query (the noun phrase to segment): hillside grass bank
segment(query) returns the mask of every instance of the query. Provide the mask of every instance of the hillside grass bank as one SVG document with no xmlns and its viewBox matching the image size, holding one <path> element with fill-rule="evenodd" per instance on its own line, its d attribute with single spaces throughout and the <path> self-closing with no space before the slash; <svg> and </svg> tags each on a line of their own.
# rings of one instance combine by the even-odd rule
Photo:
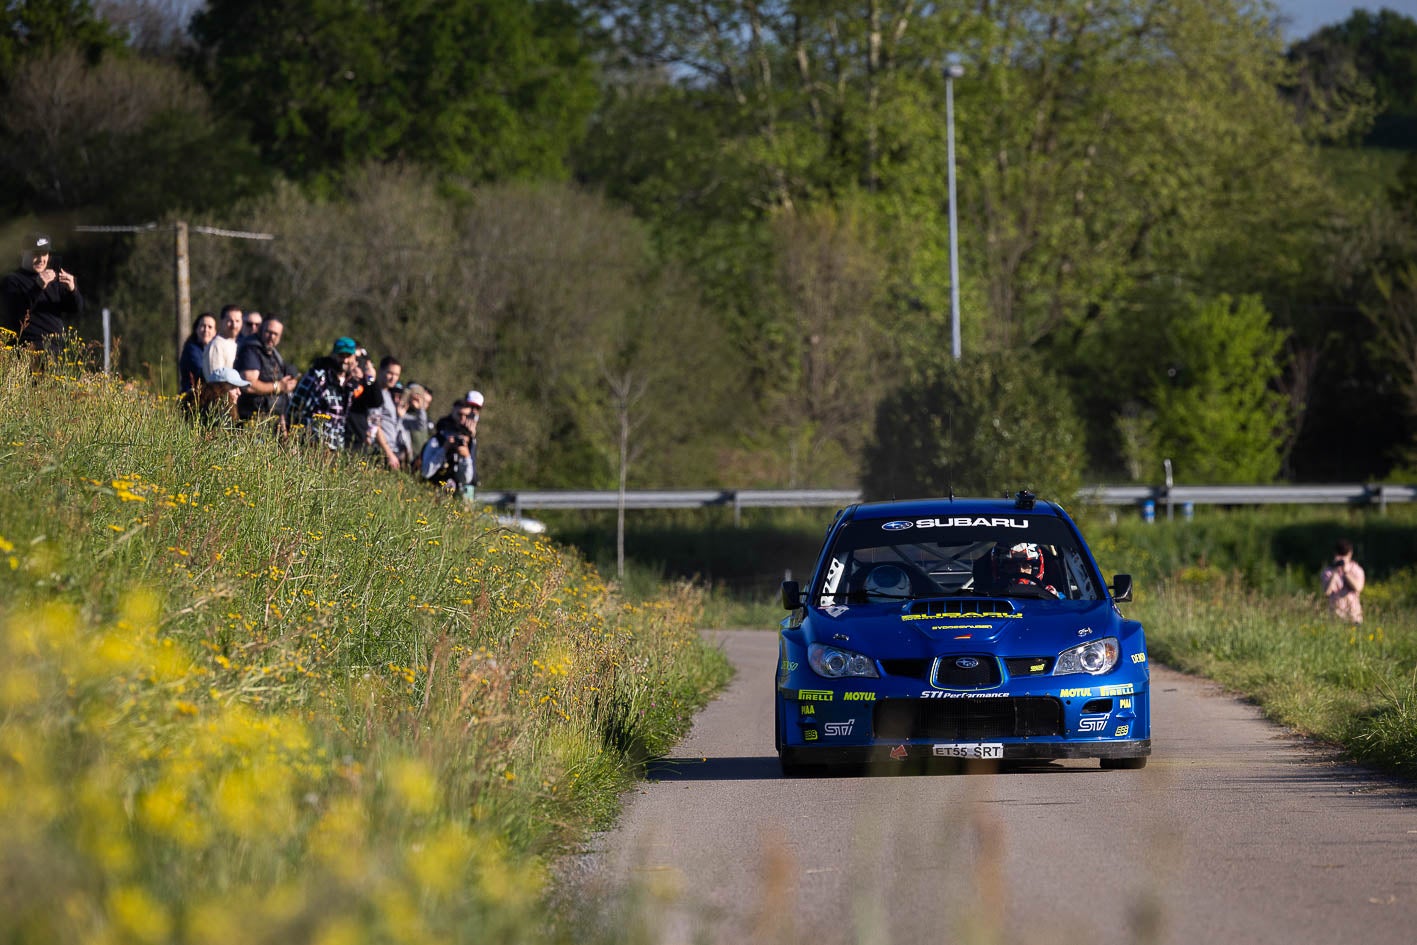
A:
<svg viewBox="0 0 1417 945">
<path fill-rule="evenodd" d="M 0 799 L 0 938 L 13 942 L 285 942 L 570 941 L 574 933 L 547 924 L 547 861 L 590 828 L 607 821 L 642 761 L 670 746 L 731 670 L 696 634 L 702 595 L 682 584 L 630 603 L 582 559 L 544 540 L 499 528 L 491 516 L 437 496 L 409 478 L 291 448 L 260 432 L 194 430 L 168 402 L 100 374 L 33 374 L 25 354 L 0 350 Z"/>
</svg>

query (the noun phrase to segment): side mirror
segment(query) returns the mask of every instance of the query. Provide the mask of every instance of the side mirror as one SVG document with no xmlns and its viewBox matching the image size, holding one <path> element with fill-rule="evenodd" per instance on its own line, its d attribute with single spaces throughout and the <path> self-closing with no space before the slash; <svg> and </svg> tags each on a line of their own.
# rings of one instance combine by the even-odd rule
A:
<svg viewBox="0 0 1417 945">
<path fill-rule="evenodd" d="M 781 589 L 783 609 L 790 610 L 795 610 L 802 605 L 802 594 L 798 582 L 794 581 L 783 581 Z"/>
<path fill-rule="evenodd" d="M 1113 580 L 1111 590 L 1115 601 L 1120 602 L 1130 601 L 1132 599 L 1133 583 L 1131 575 L 1125 574 L 1115 574 Z"/>
</svg>

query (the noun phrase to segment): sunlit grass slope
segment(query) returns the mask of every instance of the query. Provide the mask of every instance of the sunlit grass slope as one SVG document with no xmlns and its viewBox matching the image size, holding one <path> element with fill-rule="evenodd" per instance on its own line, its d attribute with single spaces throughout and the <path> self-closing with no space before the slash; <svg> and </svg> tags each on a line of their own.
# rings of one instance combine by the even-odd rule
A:
<svg viewBox="0 0 1417 945">
<path fill-rule="evenodd" d="M 623 603 L 582 561 L 393 475 L 354 466 L 333 468 L 255 435 L 193 430 L 168 403 L 98 375 L 34 377 L 20 354 L 0 350 L 0 937 L 15 942 L 316 942 L 545 941 L 543 863 L 569 839 L 607 816 L 637 761 L 668 746 L 728 671 L 721 655 L 700 645 L 695 629 L 699 600 L 688 589 L 634 605 Z"/>
</svg>

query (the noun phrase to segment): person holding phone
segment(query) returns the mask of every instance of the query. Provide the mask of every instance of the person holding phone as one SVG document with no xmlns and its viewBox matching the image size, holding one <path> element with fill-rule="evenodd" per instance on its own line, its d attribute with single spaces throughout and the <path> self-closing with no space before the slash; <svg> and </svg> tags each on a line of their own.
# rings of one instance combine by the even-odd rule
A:
<svg viewBox="0 0 1417 945">
<path fill-rule="evenodd" d="M 15 334 L 5 339 L 10 344 L 16 343 L 55 354 L 62 348 L 66 319 L 82 314 L 84 303 L 74 276 L 63 269 L 52 267 L 52 241 L 45 235 L 31 235 L 23 242 L 19 268 L 0 280 L 0 297 L 3 301 L 4 326 Z"/>
<path fill-rule="evenodd" d="M 1353 544 L 1346 538 L 1341 538 L 1336 542 L 1333 559 L 1321 574 L 1321 584 L 1332 614 L 1352 624 L 1360 624 L 1363 618 L 1360 595 L 1365 585 L 1365 571 L 1353 558 Z"/>
</svg>

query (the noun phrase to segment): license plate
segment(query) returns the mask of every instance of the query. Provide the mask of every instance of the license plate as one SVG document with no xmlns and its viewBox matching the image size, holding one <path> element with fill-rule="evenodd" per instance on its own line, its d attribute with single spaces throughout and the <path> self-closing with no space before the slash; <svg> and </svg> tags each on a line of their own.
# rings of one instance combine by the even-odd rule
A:
<svg viewBox="0 0 1417 945">
<path fill-rule="evenodd" d="M 932 745 L 933 755 L 937 757 L 945 757 L 971 759 L 1003 759 L 1003 743 L 949 743 Z"/>
</svg>

